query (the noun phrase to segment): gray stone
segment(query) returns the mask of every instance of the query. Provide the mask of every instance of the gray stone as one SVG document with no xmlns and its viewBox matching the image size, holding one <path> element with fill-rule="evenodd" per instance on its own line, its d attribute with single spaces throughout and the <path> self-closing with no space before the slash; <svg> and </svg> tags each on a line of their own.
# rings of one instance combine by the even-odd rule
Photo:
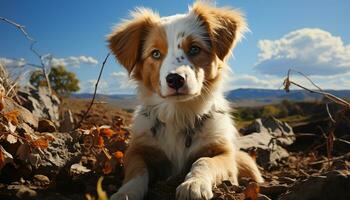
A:
<svg viewBox="0 0 350 200">
<path fill-rule="evenodd" d="M 293 143 L 295 140 L 294 134 L 291 127 L 286 123 L 280 121 L 272 117 L 254 120 L 255 121 L 246 128 L 243 131 L 245 135 L 238 138 L 238 145 L 241 150 L 248 151 L 254 149 L 257 153 L 257 163 L 263 167 L 266 168 L 277 166 L 280 160 L 289 156 L 288 152 L 283 148 Z"/>
<path fill-rule="evenodd" d="M 50 184 L 50 180 L 47 176 L 39 174 L 35 175 L 34 174 L 34 178 L 33 180 L 35 185 L 44 186 L 48 185 Z"/>
<path fill-rule="evenodd" d="M 39 118 L 49 119 L 55 123 L 55 125 L 58 125 L 59 115 L 59 109 L 60 101 L 58 97 L 54 94 L 50 94 L 47 88 L 43 87 L 38 88 L 40 89 L 33 88 L 35 87 L 28 86 L 17 93 L 22 97 L 23 101 L 22 105 L 32 112 L 33 114 Z"/>
<path fill-rule="evenodd" d="M 43 120 L 40 120 L 38 124 L 38 128 L 37 130 L 42 133 L 44 132 L 48 132 L 50 133 L 58 131 L 56 129 L 56 128 L 55 124 L 51 121 L 46 119 L 41 119 Z"/>
<path fill-rule="evenodd" d="M 16 193 L 16 197 L 17 197 L 21 199 L 33 199 L 37 196 L 37 192 L 24 185 L 20 185 Z"/>
<path fill-rule="evenodd" d="M 72 112 L 70 110 L 66 110 L 63 115 L 62 118 L 62 120 L 60 122 L 60 126 L 59 130 L 62 132 L 69 132 L 73 130 L 75 125 L 74 122 L 74 120 Z"/>
<path fill-rule="evenodd" d="M 30 112 L 30 111 L 18 104 L 14 101 L 12 99 L 4 98 L 4 109 L 1 111 L 4 113 L 15 111 L 19 112 L 17 113 L 19 114 L 17 118 L 18 118 L 19 124 L 24 123 L 25 123 L 34 128 L 37 128 L 38 124 L 38 118 Z"/>
</svg>

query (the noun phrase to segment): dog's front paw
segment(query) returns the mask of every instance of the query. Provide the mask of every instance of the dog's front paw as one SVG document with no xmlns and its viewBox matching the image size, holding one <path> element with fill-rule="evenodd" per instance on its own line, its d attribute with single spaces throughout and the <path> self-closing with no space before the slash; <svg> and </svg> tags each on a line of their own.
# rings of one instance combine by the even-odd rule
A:
<svg viewBox="0 0 350 200">
<path fill-rule="evenodd" d="M 209 182 L 199 178 L 192 178 L 187 180 L 178 186 L 176 190 L 176 198 L 179 200 L 200 200 L 204 199 L 207 200 L 212 198 L 213 197 L 212 188 L 211 184 Z"/>
</svg>

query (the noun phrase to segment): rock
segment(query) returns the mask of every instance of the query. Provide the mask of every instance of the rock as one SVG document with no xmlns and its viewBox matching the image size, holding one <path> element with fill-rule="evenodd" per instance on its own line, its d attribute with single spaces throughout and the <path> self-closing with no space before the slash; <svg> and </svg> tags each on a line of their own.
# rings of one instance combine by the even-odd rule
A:
<svg viewBox="0 0 350 200">
<path fill-rule="evenodd" d="M 46 119 L 43 119 L 39 121 L 38 125 L 38 129 L 37 129 L 40 133 L 47 132 L 52 133 L 57 131 L 56 128 L 55 124 L 51 121 Z"/>
<path fill-rule="evenodd" d="M 55 173 L 69 162 L 76 157 L 80 155 L 81 151 L 80 149 L 80 145 L 73 140 L 69 133 L 55 133 L 57 134 L 52 134 L 55 138 L 49 143 L 49 147 L 46 149 L 37 149 L 33 150 L 32 154 L 40 155 L 41 161 L 38 165 L 42 171 L 46 174 Z"/>
<path fill-rule="evenodd" d="M 17 118 L 19 123 L 20 124 L 25 123 L 34 128 L 37 128 L 38 124 L 38 118 L 30 112 L 30 111 L 18 104 L 14 101 L 13 100 L 8 98 L 4 98 L 4 107 L 2 111 L 4 113 L 15 111 L 17 111 L 19 114 Z"/>
<path fill-rule="evenodd" d="M 70 110 L 66 110 L 68 111 L 65 111 L 62 117 L 62 120 L 60 122 L 60 132 L 69 132 L 73 130 L 75 125 L 74 122 L 74 120 L 72 112 Z"/>
<path fill-rule="evenodd" d="M 91 170 L 87 168 L 80 163 L 76 163 L 76 164 L 71 165 L 70 170 L 70 174 L 73 178 L 73 179 L 77 178 L 82 175 L 84 175 L 91 172 Z"/>
<path fill-rule="evenodd" d="M 9 190 L 13 189 L 17 190 L 16 193 L 16 197 L 17 197 L 21 199 L 33 199 L 37 196 L 37 192 L 24 185 L 17 185 L 17 187 L 8 187 Z"/>
<path fill-rule="evenodd" d="M 40 118 L 48 119 L 52 121 L 57 125 L 58 125 L 59 115 L 59 107 L 60 101 L 58 97 L 54 94 L 50 94 L 47 88 L 43 87 L 41 87 L 37 89 L 31 86 L 29 86 L 27 87 L 17 93 L 22 97 L 25 101 L 21 104 L 29 110 L 36 116 Z"/>
<path fill-rule="evenodd" d="M 256 160 L 258 164 L 265 168 L 275 167 L 281 159 L 286 158 L 290 155 L 288 153 L 283 147 L 292 144 L 295 140 L 294 134 L 291 127 L 286 123 L 280 121 L 272 117 L 268 118 L 264 118 L 256 120 L 246 128 L 243 131 L 244 136 L 238 137 L 238 144 L 239 148 L 245 151 L 255 150 L 257 154 L 257 158 Z"/>
<path fill-rule="evenodd" d="M 305 180 L 296 182 L 293 186 L 289 188 L 287 192 L 279 197 L 280 200 L 287 200 L 302 199 L 309 200 L 313 199 L 324 200 L 333 199 L 342 200 L 346 200 L 350 199 L 350 195 L 349 191 L 350 185 L 350 172 L 346 170 L 335 170 L 330 172 L 329 172 L 320 176 L 311 176 Z"/>
<path fill-rule="evenodd" d="M 69 133 L 57 133 L 53 134 L 42 134 L 41 137 L 52 138 L 50 139 L 48 148 L 44 149 L 36 148 L 32 148 L 27 144 L 25 143 L 19 146 L 17 150 L 17 154 L 18 158 L 27 163 L 30 163 L 31 166 L 33 166 L 34 173 L 38 173 L 48 175 L 48 176 L 57 174 L 59 170 L 72 160 L 80 156 L 81 150 L 79 143 L 76 143 L 70 135 Z"/>
<path fill-rule="evenodd" d="M 41 186 L 45 186 L 50 184 L 50 181 L 48 177 L 44 175 L 38 174 L 36 175 L 34 175 L 34 179 L 33 180 L 35 185 Z"/>
<path fill-rule="evenodd" d="M 16 195 L 18 198 L 25 199 L 29 199 L 27 198 L 31 199 L 37 196 L 37 192 L 36 191 L 29 188 L 25 186 L 23 186 L 17 191 Z"/>
</svg>

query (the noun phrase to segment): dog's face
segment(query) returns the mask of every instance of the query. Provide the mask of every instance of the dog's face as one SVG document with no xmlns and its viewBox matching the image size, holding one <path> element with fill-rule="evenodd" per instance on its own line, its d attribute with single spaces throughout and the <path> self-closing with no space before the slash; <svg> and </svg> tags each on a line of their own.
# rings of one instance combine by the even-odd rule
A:
<svg viewBox="0 0 350 200">
<path fill-rule="evenodd" d="M 216 8 L 198 2 L 193 5 L 188 14 L 177 15 L 161 18 L 155 13 L 147 9 L 138 9 L 132 13 L 133 19 L 124 22 L 117 26 L 116 30 L 109 36 L 109 46 L 119 62 L 129 71 L 134 79 L 147 88 L 147 92 L 151 95 L 155 93 L 166 100 L 177 101 L 185 101 L 200 95 L 205 92 L 209 92 L 208 86 L 220 77 L 222 64 L 225 59 L 236 42 L 241 37 L 242 33 L 246 29 L 245 22 L 240 13 L 234 10 L 222 8 Z"/>
</svg>

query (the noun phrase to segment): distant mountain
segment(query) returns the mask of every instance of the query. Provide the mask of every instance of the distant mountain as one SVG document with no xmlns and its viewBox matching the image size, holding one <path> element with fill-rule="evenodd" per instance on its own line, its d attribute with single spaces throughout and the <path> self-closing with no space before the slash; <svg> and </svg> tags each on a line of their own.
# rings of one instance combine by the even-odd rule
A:
<svg viewBox="0 0 350 200">
<path fill-rule="evenodd" d="M 302 90 L 291 90 L 288 94 L 284 90 L 262 89 L 237 89 L 226 92 L 226 98 L 233 102 L 238 106 L 256 106 L 277 103 L 285 99 L 292 101 L 311 101 L 320 100 L 324 97 L 318 94 L 312 93 Z M 112 94 L 114 95 L 97 94 L 97 99 L 105 101 L 116 105 L 122 108 L 127 109 L 132 109 L 136 107 L 139 103 L 135 95 L 131 94 Z M 327 90 L 325 91 L 342 98 L 350 99 L 350 90 Z M 76 93 L 71 96 L 75 98 L 90 99 L 93 97 L 93 94 L 87 93 Z"/>
<path fill-rule="evenodd" d="M 250 101 L 261 103 L 265 104 L 278 102 L 285 99 L 293 101 L 306 101 L 319 100 L 323 98 L 323 96 L 315 93 L 311 93 L 307 91 L 303 90 L 292 90 L 288 93 L 283 90 L 261 89 L 236 89 L 226 93 L 226 97 L 230 100 L 235 102 Z M 325 90 L 325 91 L 342 98 L 350 98 L 350 90 Z"/>
<path fill-rule="evenodd" d="M 96 98 L 103 99 L 130 99 L 135 98 L 135 95 L 131 94 L 114 94 L 110 95 L 104 94 L 98 94 L 97 93 Z M 73 93 L 72 96 L 73 97 L 75 98 L 88 99 L 93 97 L 93 94 L 91 93 Z"/>
</svg>

